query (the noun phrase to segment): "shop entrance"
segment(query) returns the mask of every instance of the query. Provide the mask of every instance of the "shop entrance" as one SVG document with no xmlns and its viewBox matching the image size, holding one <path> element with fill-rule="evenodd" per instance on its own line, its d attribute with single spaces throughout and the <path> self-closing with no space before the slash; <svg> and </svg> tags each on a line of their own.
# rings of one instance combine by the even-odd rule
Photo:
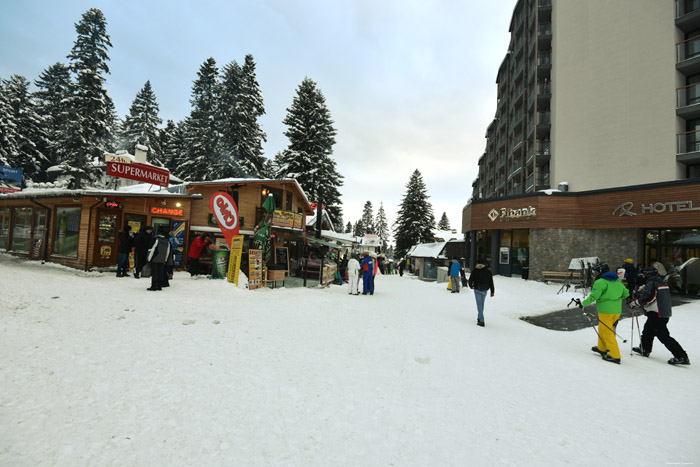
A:
<svg viewBox="0 0 700 467">
<path fill-rule="evenodd" d="M 97 217 L 97 239 L 95 246 L 93 264 L 98 267 L 112 266 L 116 264 L 118 256 L 117 231 L 117 227 L 120 216 L 120 212 L 109 210 L 99 210 Z"/>
<path fill-rule="evenodd" d="M 663 230 L 645 230 L 645 260 L 644 265 L 651 265 L 654 258 L 663 264 L 665 271 L 660 271 L 662 275 L 666 272 L 666 279 L 672 292 L 690 295 L 700 295 L 700 289 L 700 229 L 667 229 Z M 699 259 L 686 265 L 681 269 L 682 264 L 694 258 Z"/>
<path fill-rule="evenodd" d="M 37 260 L 42 258 L 44 249 L 44 243 L 46 240 L 46 221 L 47 219 L 46 210 L 34 210 L 34 221 L 32 229 L 30 255 L 30 259 L 34 259 Z"/>
</svg>

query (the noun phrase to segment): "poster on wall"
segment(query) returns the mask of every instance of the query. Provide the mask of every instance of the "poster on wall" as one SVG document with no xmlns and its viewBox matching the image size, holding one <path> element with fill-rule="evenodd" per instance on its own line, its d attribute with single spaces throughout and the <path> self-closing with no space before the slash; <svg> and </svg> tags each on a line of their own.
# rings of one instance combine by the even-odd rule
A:
<svg viewBox="0 0 700 467">
<path fill-rule="evenodd" d="M 259 288 L 262 288 L 262 279 L 263 259 L 262 250 L 256 249 L 250 249 L 249 252 L 249 289 L 251 290 Z"/>
<path fill-rule="evenodd" d="M 244 238 L 242 235 L 232 236 L 232 239 L 227 276 L 227 281 L 236 285 L 238 285 L 240 267 L 241 263 Z"/>
<path fill-rule="evenodd" d="M 175 267 L 182 267 L 183 263 L 183 259 L 185 238 L 185 221 L 173 221 L 172 223 L 173 239 L 176 244 L 173 258 L 173 262 Z"/>
<path fill-rule="evenodd" d="M 283 265 L 289 273 L 289 268 L 288 247 L 275 247 L 275 264 L 279 265 Z"/>
<path fill-rule="evenodd" d="M 0 165 L 0 193 L 9 193 L 21 191 L 22 178 L 23 174 L 23 170 L 21 169 Z"/>
</svg>

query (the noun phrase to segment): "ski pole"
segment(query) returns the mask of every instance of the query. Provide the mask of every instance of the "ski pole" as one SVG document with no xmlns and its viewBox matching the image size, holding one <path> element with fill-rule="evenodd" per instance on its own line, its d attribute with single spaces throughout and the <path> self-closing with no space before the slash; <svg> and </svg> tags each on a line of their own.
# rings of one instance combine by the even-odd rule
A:
<svg viewBox="0 0 700 467">
<path fill-rule="evenodd" d="M 592 324 L 592 321 L 587 311 L 583 306 L 580 299 L 576 298 L 572 298 L 571 302 L 569 304 L 572 302 L 576 303 L 579 308 L 583 310 L 584 314 L 588 317 Z M 618 334 L 617 334 L 616 330 L 607 325 L 606 323 L 599 321 L 599 324 L 601 324 L 614 333 L 615 336 L 620 339 L 626 344 L 627 340 L 623 338 Z"/>
</svg>

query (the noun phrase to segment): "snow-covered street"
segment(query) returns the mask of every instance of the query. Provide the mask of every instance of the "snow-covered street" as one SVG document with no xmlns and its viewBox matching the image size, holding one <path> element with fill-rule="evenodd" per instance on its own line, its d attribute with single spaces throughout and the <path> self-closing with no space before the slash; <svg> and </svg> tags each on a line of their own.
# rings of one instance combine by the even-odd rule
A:
<svg viewBox="0 0 700 467">
<path fill-rule="evenodd" d="M 668 328 L 689 354 L 692 366 L 674 367 L 665 362 L 672 356 L 657 340 L 651 358 L 630 357 L 630 343 L 621 344 L 622 365 L 607 364 L 589 349 L 597 342 L 593 329 L 559 333 L 528 324 L 518 317 L 563 309 L 574 294 L 556 295 L 559 286 L 495 276 L 496 296 L 486 300 L 486 328 L 477 327 L 473 292 L 450 294 L 444 284 L 426 283 L 404 276 L 377 276 L 375 296 L 350 296 L 345 286 L 247 291 L 221 280 L 190 279 L 187 273 L 177 273 L 168 290 L 148 293 L 148 279 L 118 278 L 112 273 L 88 273 L 0 254 L 3 293 L 0 299 L 0 466 L 58 465 L 62 466 L 309 465 L 372 466 L 395 465 L 560 465 L 659 466 L 700 462 L 700 301 L 675 308 Z M 617 332 L 630 339 L 630 320 L 622 320 Z"/>
</svg>

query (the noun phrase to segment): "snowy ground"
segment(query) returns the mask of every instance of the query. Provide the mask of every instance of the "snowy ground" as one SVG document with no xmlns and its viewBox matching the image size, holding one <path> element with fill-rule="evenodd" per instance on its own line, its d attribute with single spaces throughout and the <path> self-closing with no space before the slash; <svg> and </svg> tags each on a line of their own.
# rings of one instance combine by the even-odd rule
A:
<svg viewBox="0 0 700 467">
<path fill-rule="evenodd" d="M 597 342 L 592 328 L 571 332 L 548 331 L 517 318 L 562 309 L 574 294 L 556 295 L 559 286 L 496 276 L 496 297 L 487 299 L 485 328 L 477 327 L 473 293 L 448 294 L 445 284 L 425 283 L 409 278 L 378 276 L 375 296 L 349 296 L 345 287 L 248 291 L 219 280 L 193 280 L 181 272 L 164 292 L 146 292 L 147 280 L 76 271 L 56 265 L 27 262 L 0 253 L 0 276 L 4 290 L 0 299 L 0 466 L 139 466 L 296 465 L 383 466 L 486 465 L 663 466 L 700 462 L 700 301 L 675 308 L 670 331 L 687 350 L 694 365 L 674 368 L 665 362 L 672 355 L 657 342 L 651 358 L 630 357 L 630 344 L 621 344 L 623 364 L 606 363 L 588 349 Z M 623 320 L 617 330 L 629 340 L 630 320 Z"/>
</svg>

